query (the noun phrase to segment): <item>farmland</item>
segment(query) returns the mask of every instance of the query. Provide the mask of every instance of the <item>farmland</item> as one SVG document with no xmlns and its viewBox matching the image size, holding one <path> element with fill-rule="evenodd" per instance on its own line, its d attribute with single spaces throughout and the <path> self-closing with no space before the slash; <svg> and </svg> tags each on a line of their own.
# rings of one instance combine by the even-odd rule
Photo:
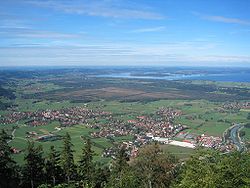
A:
<svg viewBox="0 0 250 188">
<path fill-rule="evenodd" d="M 174 81 L 143 79 L 105 78 L 94 77 L 95 72 L 75 72 L 64 70 L 57 70 L 54 72 L 28 72 L 22 71 L 17 74 L 10 72 L 5 72 L 0 76 L 2 92 L 0 97 L 1 105 L 0 113 L 1 118 L 8 117 L 8 114 L 15 113 L 45 113 L 64 110 L 64 111 L 81 108 L 93 112 L 106 112 L 112 117 L 102 116 L 87 117 L 85 122 L 75 123 L 60 128 L 62 122 L 56 119 L 47 122 L 38 126 L 31 126 L 27 123 L 34 117 L 24 118 L 9 124 L 1 123 L 1 129 L 5 129 L 8 133 L 13 134 L 13 138 L 10 142 L 11 146 L 21 151 L 20 153 L 14 155 L 14 159 L 22 164 L 28 140 L 33 140 L 37 144 L 41 144 L 46 152 L 52 144 L 60 151 L 62 143 L 61 139 L 50 141 L 40 142 L 37 138 L 44 135 L 55 134 L 58 136 L 64 136 L 67 131 L 70 134 L 74 145 L 75 157 L 78 161 L 83 143 L 82 138 L 87 137 L 91 139 L 95 153 L 95 160 L 105 163 L 111 159 L 110 156 L 106 157 L 101 157 L 104 149 L 113 148 L 124 142 L 134 141 L 134 134 L 126 133 L 119 134 L 111 138 L 109 136 L 99 137 L 95 137 L 90 133 L 99 132 L 104 128 L 110 131 L 115 131 L 110 129 L 117 128 L 122 129 L 121 125 L 128 126 L 126 122 L 145 123 L 153 122 L 158 123 L 157 119 L 162 118 L 157 112 L 161 109 L 180 114 L 172 117 L 167 116 L 168 121 L 173 125 L 182 125 L 187 128 L 185 132 L 195 137 L 203 134 L 208 136 L 221 137 L 224 131 L 235 123 L 249 123 L 248 119 L 249 109 L 247 105 L 250 99 L 249 88 L 248 84 L 199 81 Z M 162 145 L 164 151 L 172 153 L 178 157 L 183 158 L 188 157 L 193 149 L 183 148 L 176 146 Z M 245 133 L 244 140 L 249 141 L 250 137 L 249 128 L 244 128 Z M 36 136 L 29 136 L 28 132 L 34 132 Z M 141 120 L 137 117 L 147 117 Z M 108 127 L 113 123 L 115 127 Z M 175 140 L 183 140 L 176 137 Z M 11 95 L 6 95 L 6 93 L 11 93 Z"/>
</svg>

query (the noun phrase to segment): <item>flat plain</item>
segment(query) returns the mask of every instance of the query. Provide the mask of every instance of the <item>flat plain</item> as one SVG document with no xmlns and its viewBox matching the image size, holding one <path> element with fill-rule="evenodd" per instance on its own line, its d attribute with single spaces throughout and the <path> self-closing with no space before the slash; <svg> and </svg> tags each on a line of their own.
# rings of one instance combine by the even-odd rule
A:
<svg viewBox="0 0 250 188">
<path fill-rule="evenodd" d="M 73 74 L 69 71 L 63 72 L 58 71 L 52 73 L 42 72 L 38 76 L 24 71 L 20 73 L 18 79 L 15 74 L 11 74 L 7 79 L 3 74 L 1 77 L 1 88 L 3 88 L 0 99 L 1 103 L 0 115 L 2 119 L 8 114 L 15 112 L 35 112 L 45 110 L 57 110 L 75 107 L 81 107 L 93 110 L 105 111 L 111 113 L 113 119 L 122 122 L 126 122 L 130 120 L 134 120 L 139 116 L 143 116 L 154 117 L 154 114 L 161 108 L 169 108 L 181 111 L 181 116 L 176 117 L 173 121 L 174 124 L 181 124 L 189 127 L 185 131 L 190 134 L 199 135 L 203 134 L 213 136 L 222 136 L 223 132 L 235 123 L 248 123 L 249 109 L 241 106 L 250 100 L 250 87 L 248 83 L 221 82 L 201 81 L 174 81 L 142 79 L 106 78 L 101 78 L 90 76 L 86 73 L 80 71 Z M 1 124 L 0 127 L 14 136 L 9 145 L 22 151 L 18 154 L 14 155 L 14 159 L 22 164 L 28 140 L 33 140 L 37 144 L 41 144 L 46 154 L 52 144 L 60 151 L 62 144 L 62 140 L 49 141 L 43 142 L 27 137 L 27 132 L 35 132 L 40 136 L 53 133 L 62 136 L 68 131 L 71 136 L 77 160 L 80 155 L 83 144 L 82 137 L 87 137 L 91 139 L 95 153 L 95 159 L 105 163 L 111 159 L 101 157 L 103 150 L 114 146 L 125 141 L 133 141 L 133 136 L 117 136 L 111 139 L 105 137 L 101 138 L 92 137 L 91 134 L 97 130 L 90 127 L 91 124 L 108 124 L 108 120 L 104 118 L 88 120 L 88 123 L 75 125 L 57 130 L 60 125 L 59 121 L 53 121 L 46 125 L 36 126 L 31 126 L 27 125 L 27 120 L 21 120 L 17 122 L 8 124 Z M 186 158 L 193 152 L 192 149 L 183 148 L 176 146 L 161 146 L 165 151 L 173 154 L 180 158 Z M 243 138 L 246 142 L 250 140 L 250 128 L 243 128 L 244 134 Z M 9 92 L 13 94 L 13 98 L 8 97 L 4 92 Z"/>
</svg>

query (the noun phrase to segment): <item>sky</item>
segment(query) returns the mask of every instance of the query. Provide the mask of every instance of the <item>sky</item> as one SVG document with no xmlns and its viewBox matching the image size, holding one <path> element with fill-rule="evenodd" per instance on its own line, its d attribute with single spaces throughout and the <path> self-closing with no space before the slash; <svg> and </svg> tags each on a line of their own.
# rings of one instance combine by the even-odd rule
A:
<svg viewBox="0 0 250 188">
<path fill-rule="evenodd" d="M 221 66 L 250 67 L 250 0 L 245 0 L 0 0 L 0 66 Z"/>
</svg>

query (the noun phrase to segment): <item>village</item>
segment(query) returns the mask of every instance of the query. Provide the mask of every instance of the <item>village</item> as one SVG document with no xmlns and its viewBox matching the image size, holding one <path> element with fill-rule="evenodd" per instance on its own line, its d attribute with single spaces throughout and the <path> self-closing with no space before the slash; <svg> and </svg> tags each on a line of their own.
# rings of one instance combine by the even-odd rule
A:
<svg viewBox="0 0 250 188">
<path fill-rule="evenodd" d="M 250 109 L 250 102 L 229 102 L 222 104 L 222 105 L 220 110 L 223 111 L 229 110 L 234 111 L 239 111 L 241 109 Z"/>
<path fill-rule="evenodd" d="M 10 114 L 6 115 L 2 118 L 0 120 L 0 124 L 12 124 L 22 120 L 26 120 L 25 123 L 26 124 L 30 126 L 39 126 L 46 125 L 53 121 L 59 121 L 61 127 L 65 127 L 74 125 L 78 124 L 82 124 L 86 123 L 88 119 L 94 119 L 98 117 L 106 117 L 111 115 L 111 113 L 102 111 L 94 110 L 96 111 L 81 107 L 75 107 L 71 108 L 65 108 L 58 110 L 50 110 L 48 109 L 43 111 L 29 112 L 14 112 Z"/>
<path fill-rule="evenodd" d="M 215 149 L 224 152 L 229 152 L 235 149 L 234 145 L 231 143 L 224 143 L 222 137 L 209 136 L 204 134 L 200 135 L 193 134 L 188 132 L 188 126 L 174 123 L 174 119 L 182 115 L 182 112 L 171 108 L 161 107 L 152 116 L 144 115 L 138 116 L 134 119 L 130 119 L 126 121 L 113 117 L 112 113 L 99 110 L 93 110 L 82 107 L 74 107 L 70 108 L 66 108 L 58 110 L 50 110 L 48 109 L 43 111 L 29 112 L 14 112 L 5 116 L 0 118 L 0 123 L 5 125 L 10 124 L 17 123 L 20 121 L 24 121 L 27 126 L 35 127 L 46 125 L 53 121 L 57 121 L 60 123 L 60 127 L 55 127 L 55 131 L 49 133 L 44 135 L 39 135 L 35 132 L 26 132 L 26 140 L 31 138 L 41 142 L 61 139 L 61 137 L 55 133 L 61 130 L 61 129 L 76 125 L 84 125 L 94 130 L 90 135 L 92 139 L 99 138 L 106 138 L 112 141 L 115 137 L 128 136 L 132 136 L 132 141 L 123 141 L 120 145 L 104 149 L 102 156 L 105 157 L 114 157 L 117 149 L 122 146 L 126 148 L 127 152 L 130 157 L 136 157 L 140 147 L 151 142 L 155 141 L 161 144 L 167 144 L 190 148 L 205 147 Z"/>
</svg>

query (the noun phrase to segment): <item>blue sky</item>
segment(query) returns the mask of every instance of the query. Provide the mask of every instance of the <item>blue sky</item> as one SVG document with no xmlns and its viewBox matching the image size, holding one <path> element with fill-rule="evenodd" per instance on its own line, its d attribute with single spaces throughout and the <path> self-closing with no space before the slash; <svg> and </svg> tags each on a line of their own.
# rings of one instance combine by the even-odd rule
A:
<svg viewBox="0 0 250 188">
<path fill-rule="evenodd" d="M 107 65 L 152 66 L 243 66 L 250 67 L 250 0 L 244 0 L 39 0 L 9 0 L 0 2 L 0 66 L 103 66 Z"/>
</svg>

